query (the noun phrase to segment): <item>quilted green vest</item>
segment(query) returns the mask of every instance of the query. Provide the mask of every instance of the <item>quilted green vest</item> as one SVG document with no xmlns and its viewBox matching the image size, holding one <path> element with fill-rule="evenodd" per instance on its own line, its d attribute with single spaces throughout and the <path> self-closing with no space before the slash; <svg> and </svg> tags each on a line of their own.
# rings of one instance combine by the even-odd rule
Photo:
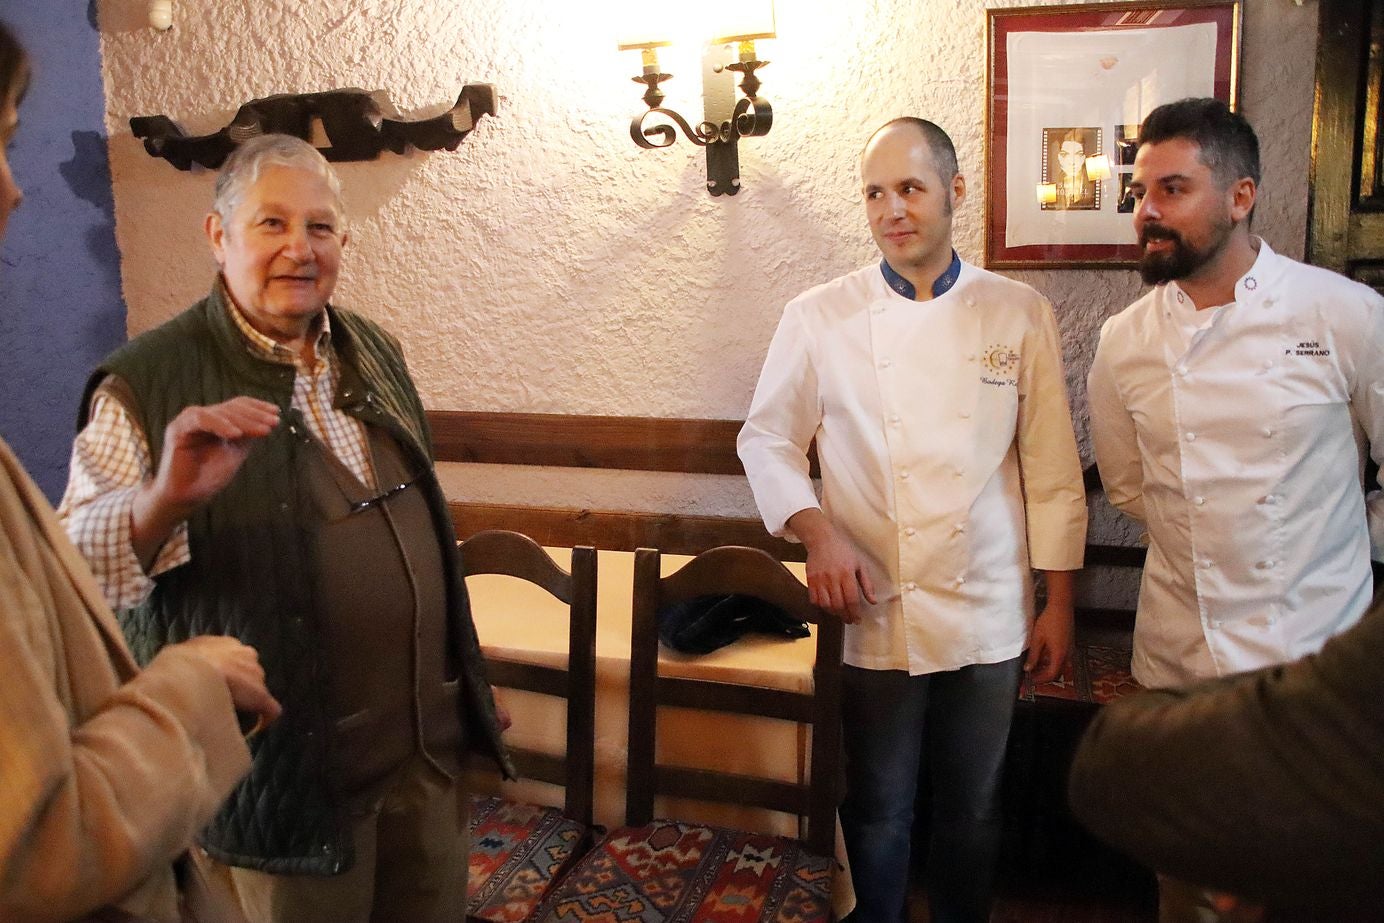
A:
<svg viewBox="0 0 1384 923">
<path fill-rule="evenodd" d="M 283 407 L 281 426 L 255 446 L 235 478 L 217 497 L 188 520 L 191 561 L 159 576 L 151 596 L 139 607 L 119 614 L 135 657 L 146 663 L 161 646 L 201 633 L 229 634 L 258 649 L 270 688 L 285 706 L 282 718 L 251 740 L 254 767 L 203 834 L 202 843 L 217 860 L 276 874 L 337 874 L 354 863 L 346 806 L 328 783 L 333 731 L 326 700 L 327 678 L 319 610 L 303 522 L 312 514 L 312 489 L 302 482 L 306 451 L 321 451 L 302 436 L 308 428 L 291 405 L 294 368 L 251 356 L 229 313 L 224 286 L 219 280 L 210 295 L 167 323 L 134 339 L 107 358 L 89 380 L 82 406 L 82 426 L 94 391 L 109 374 L 121 378 L 138 404 L 130 409 L 148 437 L 153 467 L 158 467 L 166 425 L 186 406 L 215 404 L 242 394 Z M 467 744 L 493 756 L 507 776 L 514 772 L 502 745 L 493 701 L 456 556 L 453 525 L 433 469 L 426 417 L 396 341 L 373 321 L 329 306 L 332 341 L 341 372 L 335 406 L 392 436 L 419 479 L 439 541 L 445 545 L 448 635 L 460 672 L 460 700 Z"/>
</svg>

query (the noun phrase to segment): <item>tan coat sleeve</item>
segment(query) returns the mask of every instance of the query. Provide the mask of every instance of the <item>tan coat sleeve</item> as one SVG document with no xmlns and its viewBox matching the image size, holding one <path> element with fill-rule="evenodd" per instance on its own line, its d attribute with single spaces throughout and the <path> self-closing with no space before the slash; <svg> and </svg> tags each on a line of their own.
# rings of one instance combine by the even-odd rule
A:
<svg viewBox="0 0 1384 923">
<path fill-rule="evenodd" d="M 68 920 L 125 897 L 168 868 L 250 765 L 225 682 L 212 667 L 196 655 L 175 645 L 161 652 L 145 671 L 121 685 L 96 618 L 110 619 L 109 612 L 92 613 L 75 584 L 91 575 L 71 573 L 76 553 L 54 547 L 62 535 L 33 485 L 14 481 L 13 471 L 1 471 L 0 516 L 0 841 L 0 919 L 10 923 Z"/>
</svg>

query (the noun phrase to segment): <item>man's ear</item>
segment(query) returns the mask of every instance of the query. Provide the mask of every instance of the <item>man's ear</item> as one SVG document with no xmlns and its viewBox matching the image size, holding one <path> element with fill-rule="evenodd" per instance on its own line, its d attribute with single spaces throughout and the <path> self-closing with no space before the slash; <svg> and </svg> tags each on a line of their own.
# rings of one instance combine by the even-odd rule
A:
<svg viewBox="0 0 1384 923">
<path fill-rule="evenodd" d="M 960 207 L 966 196 L 966 183 L 964 174 L 958 173 L 953 177 L 951 185 L 952 203 L 953 209 Z"/>
<path fill-rule="evenodd" d="M 1257 197 L 1257 186 L 1253 178 L 1245 177 L 1232 183 L 1229 189 L 1231 216 L 1232 220 L 1237 224 L 1247 219 L 1254 207 Z"/>
<path fill-rule="evenodd" d="M 223 248 L 225 229 L 220 215 L 213 210 L 207 214 L 204 220 L 204 230 L 214 257 L 217 263 L 224 266 L 224 252 Z"/>
</svg>

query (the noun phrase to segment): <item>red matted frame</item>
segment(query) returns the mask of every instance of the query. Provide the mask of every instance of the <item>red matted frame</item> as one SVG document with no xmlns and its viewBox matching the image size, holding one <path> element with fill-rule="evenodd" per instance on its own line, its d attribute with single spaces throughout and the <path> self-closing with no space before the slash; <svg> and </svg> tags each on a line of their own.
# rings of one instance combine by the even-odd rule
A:
<svg viewBox="0 0 1384 923">
<path fill-rule="evenodd" d="M 1055 268 L 1129 268 L 1138 262 L 1138 245 L 1111 234 L 1102 242 L 1061 240 L 1064 224 L 1045 224 L 1046 232 L 1059 239 L 1046 243 L 1008 244 L 1011 209 L 1039 208 L 1033 188 L 1009 189 L 1011 119 L 1041 93 L 1041 87 L 1010 84 L 1008 46 L 1010 37 L 1024 33 L 1061 34 L 1169 29 L 1176 26 L 1211 23 L 1215 25 L 1215 48 L 1212 81 L 1214 96 L 1237 108 L 1241 26 L 1241 0 L 1181 0 L 1169 3 L 1126 2 L 988 10 L 987 25 L 986 199 L 985 266 L 997 269 Z M 1116 171 L 1106 183 L 1105 206 L 1119 208 L 1120 178 Z M 1056 124 L 1063 124 L 1059 109 L 1047 100 Z M 1172 99 L 1152 99 L 1140 116 L 1153 107 Z M 1111 224 L 1108 214 L 1099 220 Z M 1107 124 L 1105 134 L 1114 134 Z"/>
</svg>

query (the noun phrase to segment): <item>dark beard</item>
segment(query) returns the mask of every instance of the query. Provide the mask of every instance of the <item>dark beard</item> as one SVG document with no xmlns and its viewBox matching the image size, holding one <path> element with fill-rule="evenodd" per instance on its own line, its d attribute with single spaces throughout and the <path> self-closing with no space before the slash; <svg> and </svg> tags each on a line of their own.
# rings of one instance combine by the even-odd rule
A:
<svg viewBox="0 0 1384 923">
<path fill-rule="evenodd" d="M 1186 246 L 1180 237 L 1172 236 L 1173 246 L 1171 250 L 1150 253 L 1146 249 L 1140 256 L 1138 267 L 1144 285 L 1158 285 L 1173 280 L 1184 278 L 1200 266 L 1196 253 Z"/>
<path fill-rule="evenodd" d="M 1225 247 L 1235 223 L 1227 218 L 1218 222 L 1211 228 L 1210 239 L 1206 248 L 1190 247 L 1176 231 L 1157 225 L 1146 225 L 1140 237 L 1140 247 L 1145 249 L 1150 238 L 1170 240 L 1173 245 L 1170 250 L 1151 253 L 1144 249 L 1141 253 L 1137 268 L 1145 285 L 1155 285 L 1186 278 L 1215 257 Z"/>
</svg>

